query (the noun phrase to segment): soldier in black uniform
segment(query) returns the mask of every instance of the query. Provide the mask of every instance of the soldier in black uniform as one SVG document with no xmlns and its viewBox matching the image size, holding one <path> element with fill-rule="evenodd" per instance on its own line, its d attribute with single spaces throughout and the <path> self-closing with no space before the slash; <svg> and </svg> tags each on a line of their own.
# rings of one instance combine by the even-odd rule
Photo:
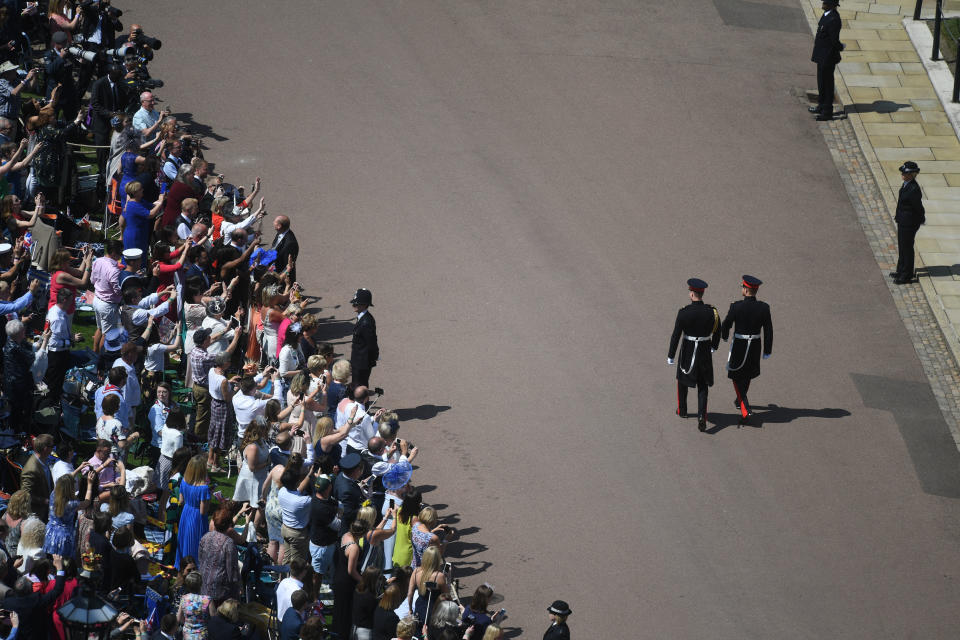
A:
<svg viewBox="0 0 960 640">
<path fill-rule="evenodd" d="M 761 351 L 763 359 L 769 358 L 772 351 L 772 322 L 768 303 L 757 300 L 756 293 L 762 281 L 752 276 L 743 275 L 741 284 L 743 299 L 731 304 L 727 314 L 721 326 L 722 337 L 724 341 L 728 340 L 731 327 L 735 330 L 727 361 L 728 378 L 732 380 L 736 395 L 735 404 L 741 411 L 742 421 L 746 421 L 752 414 L 747 396 L 751 381 L 760 375 Z"/>
<path fill-rule="evenodd" d="M 674 358 L 678 345 L 683 337 L 679 357 L 676 362 L 677 368 L 677 415 L 687 418 L 687 388 L 696 386 L 698 390 L 698 427 L 701 432 L 706 430 L 708 387 L 713 385 L 712 353 L 719 346 L 720 334 L 720 322 L 719 315 L 715 307 L 704 304 L 702 300 L 703 294 L 708 285 L 705 281 L 693 277 L 687 281 L 691 303 L 678 311 L 674 329 L 670 341 L 667 361 L 669 365 L 674 365 Z"/>
<path fill-rule="evenodd" d="M 839 0 L 823 0 L 822 7 L 824 13 L 818 23 L 811 60 L 817 64 L 817 80 L 819 97 L 818 106 L 809 108 L 810 112 L 817 114 L 816 120 L 821 121 L 831 120 L 833 116 L 833 101 L 835 90 L 835 80 L 834 76 L 836 64 L 842 59 L 840 53 L 844 47 L 839 38 L 842 27 L 842 20 L 836 11 Z"/>
<path fill-rule="evenodd" d="M 898 249 L 898 260 L 896 270 L 888 274 L 894 279 L 894 283 L 899 285 L 911 283 L 914 278 L 915 252 L 914 247 L 915 237 L 921 225 L 925 224 L 925 210 L 922 203 L 922 191 L 915 179 L 920 170 L 916 162 L 907 161 L 899 169 L 902 176 L 903 182 L 899 191 L 895 217 L 895 221 L 897 225 Z"/>
</svg>

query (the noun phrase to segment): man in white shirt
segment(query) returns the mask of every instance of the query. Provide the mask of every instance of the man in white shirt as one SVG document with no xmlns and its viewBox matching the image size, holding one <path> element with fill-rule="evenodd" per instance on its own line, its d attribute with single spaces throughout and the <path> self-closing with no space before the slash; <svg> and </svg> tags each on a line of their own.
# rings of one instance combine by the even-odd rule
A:
<svg viewBox="0 0 960 640">
<path fill-rule="evenodd" d="M 121 349 L 121 356 L 113 362 L 112 367 L 124 367 L 127 373 L 127 380 L 123 390 L 123 396 L 128 412 L 128 417 L 124 424 L 130 425 L 135 423 L 136 412 L 141 402 L 141 389 L 135 365 L 141 353 L 141 347 L 132 342 L 126 342 Z"/>
<path fill-rule="evenodd" d="M 263 198 L 261 198 L 258 208 L 254 213 L 250 213 L 250 209 L 236 208 L 229 213 L 224 210 L 224 219 L 221 224 L 220 231 L 221 235 L 225 237 L 231 237 L 234 230 L 239 229 L 247 229 L 255 222 L 262 220 L 266 213 Z"/>
<path fill-rule="evenodd" d="M 262 374 L 252 377 L 246 377 L 241 380 L 239 392 L 234 394 L 232 402 L 238 427 L 238 438 L 242 440 L 246 429 L 257 416 L 263 415 L 266 404 L 271 399 L 276 399 L 282 403 L 282 397 L 279 373 L 274 367 L 267 367 Z M 262 389 L 264 379 L 267 375 L 271 379 L 273 395 L 263 393 L 257 390 L 258 384 Z"/>
<path fill-rule="evenodd" d="M 171 143 L 167 159 L 162 167 L 162 172 L 166 177 L 171 182 L 177 179 L 179 170 L 182 164 L 182 160 L 180 156 L 182 152 L 182 144 L 178 139 Z"/>
<path fill-rule="evenodd" d="M 178 237 L 182 240 L 188 240 L 191 236 L 198 210 L 198 202 L 196 198 L 185 198 L 181 204 L 181 212 L 178 221 L 177 231 Z"/>
<path fill-rule="evenodd" d="M 169 109 L 165 109 L 159 113 L 153 109 L 157 100 L 150 90 L 140 93 L 140 103 L 141 107 L 134 115 L 132 121 L 133 128 L 141 133 L 144 139 L 150 139 L 159 126 L 162 119 L 170 115 Z"/>
<path fill-rule="evenodd" d="M 44 380 L 49 390 L 50 396 L 56 403 L 60 398 L 64 381 L 70 360 L 71 337 L 70 330 L 70 317 L 66 311 L 72 302 L 73 291 L 64 287 L 57 291 L 56 304 L 49 308 L 46 317 L 51 335 L 48 345 L 48 365 Z"/>
<path fill-rule="evenodd" d="M 282 521 L 281 534 L 286 547 L 284 558 L 285 563 L 299 559 L 306 562 L 310 562 L 311 558 L 309 551 L 309 533 L 312 498 L 309 488 L 313 481 L 313 471 L 309 472 L 301 479 L 297 470 L 291 469 L 286 469 L 283 473 L 280 480 L 282 485 L 278 493 L 278 503 L 281 511 Z"/>
<path fill-rule="evenodd" d="M 359 386 L 354 390 L 353 401 L 345 406 L 343 412 L 338 411 L 337 416 L 336 429 L 342 427 L 352 414 L 354 427 L 350 430 L 346 439 L 342 442 L 342 453 L 361 453 L 367 446 L 368 441 L 378 433 L 378 421 L 385 411 L 380 408 L 372 418 L 366 411 L 366 406 L 369 396 L 369 389 L 364 386 Z"/>
<path fill-rule="evenodd" d="M 298 558 L 289 563 L 290 569 L 290 575 L 278 583 L 276 594 L 277 604 L 277 619 L 281 620 L 286 611 L 291 605 L 290 599 L 293 593 L 298 590 L 303 588 L 304 582 L 312 571 L 310 563 Z"/>
</svg>

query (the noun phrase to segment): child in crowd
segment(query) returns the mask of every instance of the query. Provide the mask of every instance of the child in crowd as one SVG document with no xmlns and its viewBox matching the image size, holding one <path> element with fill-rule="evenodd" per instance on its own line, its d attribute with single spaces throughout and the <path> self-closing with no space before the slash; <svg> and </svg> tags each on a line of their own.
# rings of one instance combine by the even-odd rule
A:
<svg viewBox="0 0 960 640">
<path fill-rule="evenodd" d="M 103 398 L 102 407 L 103 413 L 96 423 L 96 433 L 98 438 L 111 441 L 111 456 L 126 463 L 126 453 L 130 444 L 139 436 L 138 432 L 128 433 L 121 422 L 114 416 L 119 412 L 121 405 L 119 396 L 111 394 Z"/>
</svg>

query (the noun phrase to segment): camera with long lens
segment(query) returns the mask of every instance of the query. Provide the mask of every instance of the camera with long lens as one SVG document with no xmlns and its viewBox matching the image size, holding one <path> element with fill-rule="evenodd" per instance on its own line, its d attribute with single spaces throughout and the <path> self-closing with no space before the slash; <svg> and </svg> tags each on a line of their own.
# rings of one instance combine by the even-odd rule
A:
<svg viewBox="0 0 960 640">
<path fill-rule="evenodd" d="M 162 47 L 162 43 L 160 39 L 147 36 L 141 31 L 136 34 L 134 41 L 134 43 L 140 47 L 146 46 L 154 50 L 158 50 Z"/>
<path fill-rule="evenodd" d="M 78 9 L 86 13 L 89 18 L 93 18 L 99 14 L 104 20 L 109 21 L 116 31 L 120 31 L 124 28 L 118 19 L 123 15 L 123 11 L 115 7 L 110 6 L 109 0 L 82 0 L 77 5 Z"/>
<path fill-rule="evenodd" d="M 68 54 L 72 57 L 79 61 L 85 61 L 91 63 L 97 62 L 101 58 L 102 53 L 98 51 L 88 51 L 79 46 L 74 45 L 66 48 Z"/>
</svg>

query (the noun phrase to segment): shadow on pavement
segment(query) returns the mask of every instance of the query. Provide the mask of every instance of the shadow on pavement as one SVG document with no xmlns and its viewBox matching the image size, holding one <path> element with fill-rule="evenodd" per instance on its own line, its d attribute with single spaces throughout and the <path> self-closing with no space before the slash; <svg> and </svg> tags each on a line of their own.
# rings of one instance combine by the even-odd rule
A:
<svg viewBox="0 0 960 640">
<path fill-rule="evenodd" d="M 844 107 L 847 113 L 855 112 L 862 113 L 892 113 L 898 111 L 902 108 L 913 106 L 909 103 L 900 104 L 889 100 L 878 100 L 871 103 L 855 103 Z"/>
<path fill-rule="evenodd" d="M 443 412 L 448 411 L 451 407 L 447 405 L 422 404 L 414 408 L 400 409 L 396 409 L 395 412 L 401 422 L 409 420 L 428 420 Z"/>
<path fill-rule="evenodd" d="M 509 627 L 511 628 L 504 627 L 500 627 L 503 631 L 503 638 L 512 638 L 519 637 L 523 635 L 523 629 L 520 627 Z"/>
<path fill-rule="evenodd" d="M 955 264 L 951 265 L 928 265 L 923 267 L 919 267 L 915 270 L 916 276 L 921 276 L 925 275 L 931 277 L 948 277 L 960 275 L 960 264 Z"/>
<path fill-rule="evenodd" d="M 487 550 L 488 546 L 481 543 L 476 543 L 463 541 L 458 538 L 449 542 L 446 548 L 445 555 L 449 558 L 454 558 L 459 559 L 472 557 Z M 462 563 L 457 563 L 458 568 Z"/>
<path fill-rule="evenodd" d="M 459 562 L 459 561 L 455 563 L 455 577 L 460 578 L 475 576 L 482 573 L 492 566 L 492 563 L 488 561 L 473 561 Z M 450 557 L 455 557 L 448 554 L 446 554 Z"/>
<path fill-rule="evenodd" d="M 204 138 L 208 138 L 220 142 L 229 140 L 230 139 L 217 133 L 208 125 L 198 123 L 193 120 L 193 114 L 189 112 L 172 113 L 180 124 L 185 125 L 191 134 L 198 134 Z"/>
<path fill-rule="evenodd" d="M 332 317 L 325 320 L 321 318 L 316 335 L 316 339 L 324 342 L 328 342 L 353 335 L 353 321 L 335 320 Z"/>
<path fill-rule="evenodd" d="M 788 423 L 801 418 L 815 418 L 836 419 L 852 415 L 848 410 L 836 408 L 810 409 L 784 407 L 774 404 L 766 405 L 752 405 L 754 414 L 747 423 L 742 424 L 743 428 L 761 428 L 765 424 L 781 424 Z M 710 413 L 710 422 L 714 425 L 705 432 L 713 435 L 726 428 L 740 424 L 740 413 L 726 414 Z"/>
<path fill-rule="evenodd" d="M 923 491 L 928 494 L 951 498 L 960 498 L 960 454 L 929 385 L 925 382 L 914 382 L 852 372 L 851 376 L 863 400 L 864 405 L 870 408 L 890 412 L 898 425 Z"/>
</svg>

